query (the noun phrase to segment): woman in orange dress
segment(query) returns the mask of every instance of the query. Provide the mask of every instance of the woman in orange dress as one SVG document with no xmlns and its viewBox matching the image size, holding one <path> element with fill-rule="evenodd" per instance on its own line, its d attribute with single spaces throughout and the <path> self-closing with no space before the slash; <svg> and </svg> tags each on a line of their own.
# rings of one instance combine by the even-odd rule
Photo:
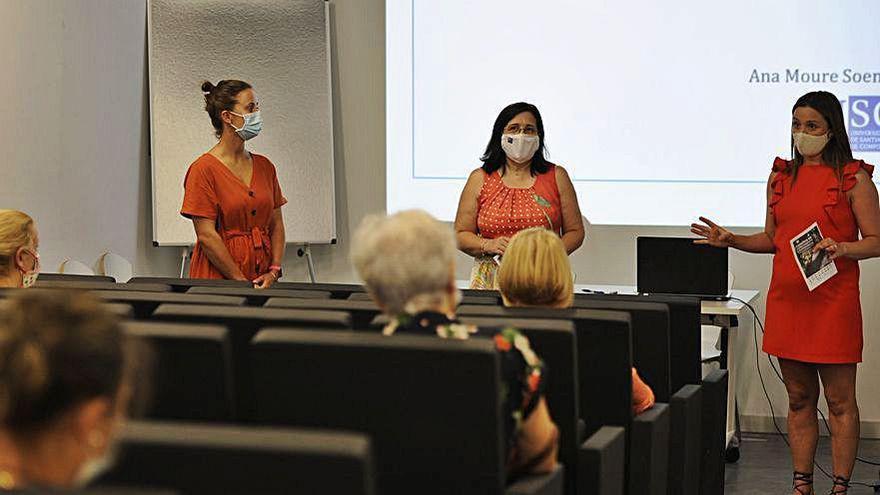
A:
<svg viewBox="0 0 880 495">
<path fill-rule="evenodd" d="M 801 97 L 792 109 L 792 161 L 776 158 L 768 183 L 768 206 L 765 231 L 755 235 L 736 235 L 703 218 L 704 225 L 692 224 L 692 232 L 705 238 L 697 242 L 720 247 L 731 247 L 754 253 L 774 253 L 773 270 L 767 301 L 763 351 L 778 357 L 789 399 L 788 428 L 794 471 L 793 494 L 813 494 L 813 465 L 818 435 L 817 406 L 821 379 L 830 414 L 834 481 L 832 493 L 846 493 L 857 452 L 859 433 L 859 414 L 855 396 L 856 364 L 862 360 L 862 322 L 859 288 L 859 260 L 880 256 L 880 206 L 877 189 L 871 178 L 874 167 L 853 158 L 840 103 L 832 93 L 812 92 Z M 790 241 L 816 222 L 824 238 L 814 247 L 812 256 L 827 255 L 836 264 L 837 274 L 811 291 L 800 272 Z"/>
<path fill-rule="evenodd" d="M 205 94 L 206 108 L 220 142 L 191 164 L 184 180 L 185 192 L 181 214 L 193 221 L 198 241 L 194 249 L 190 272 L 191 278 L 224 279 L 250 281 L 256 288 L 268 288 L 280 278 L 285 246 L 285 234 L 281 208 L 287 201 L 282 195 L 274 166 L 266 157 L 248 152 L 244 147 L 245 141 L 257 136 L 262 128 L 259 106 L 252 87 L 244 81 L 226 80 L 214 85 L 207 81 L 201 86 Z"/>
<path fill-rule="evenodd" d="M 455 224 L 459 250 L 476 258 L 471 277 L 471 289 L 494 289 L 498 264 L 495 257 L 503 255 L 511 236 L 521 230 L 532 227 L 544 227 L 560 235 L 568 255 L 583 244 L 585 234 L 575 190 L 565 169 L 546 161 L 544 154 L 544 128 L 542 118 L 536 106 L 526 103 L 515 103 L 504 108 L 496 119 L 491 137 L 482 158 L 483 166 L 473 171 L 469 177 L 460 198 Z"/>
</svg>

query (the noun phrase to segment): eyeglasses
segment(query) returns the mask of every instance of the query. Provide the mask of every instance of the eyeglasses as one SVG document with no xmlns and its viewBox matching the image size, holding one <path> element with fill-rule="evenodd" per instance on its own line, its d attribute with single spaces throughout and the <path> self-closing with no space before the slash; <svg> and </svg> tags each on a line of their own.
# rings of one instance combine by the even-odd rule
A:
<svg viewBox="0 0 880 495">
<path fill-rule="evenodd" d="M 253 105 L 252 109 L 247 107 L 245 109 L 244 113 L 242 114 L 237 113 L 231 110 L 228 111 L 232 114 L 244 118 L 244 115 L 257 112 L 261 110 L 259 102 L 254 102 Z"/>
<path fill-rule="evenodd" d="M 534 136 L 538 134 L 538 131 L 536 127 L 531 125 L 522 126 L 519 124 L 511 124 L 504 129 L 504 134 L 522 134 L 530 136 Z"/>
</svg>

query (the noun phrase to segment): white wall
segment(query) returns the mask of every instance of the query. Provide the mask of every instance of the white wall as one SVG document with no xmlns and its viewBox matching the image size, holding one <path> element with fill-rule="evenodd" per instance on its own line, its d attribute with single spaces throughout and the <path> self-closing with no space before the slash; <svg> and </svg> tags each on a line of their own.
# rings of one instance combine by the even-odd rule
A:
<svg viewBox="0 0 880 495">
<path fill-rule="evenodd" d="M 0 20 L 0 90 L 6 102 L 0 106 L 0 146 L 4 176 L 0 188 L 3 207 L 18 208 L 30 213 L 36 220 L 40 231 L 44 271 L 55 271 L 64 258 L 80 259 L 91 266 L 105 250 L 113 250 L 133 262 L 139 271 L 146 273 L 174 273 L 175 253 L 159 251 L 151 246 L 148 158 L 148 128 L 146 124 L 145 9 L 144 1 L 90 0 L 86 3 L 51 0 L 4 0 Z"/>
<path fill-rule="evenodd" d="M 66 256 L 93 263 L 104 250 L 113 250 L 133 261 L 137 274 L 175 275 L 179 258 L 177 249 L 151 247 L 150 204 L 145 56 L 145 2 L 141 0 L 4 0 L 0 28 L 0 88 L 5 102 L 0 108 L 0 156 L 4 178 L 0 182 L 0 207 L 15 207 L 32 213 L 42 233 L 41 250 L 47 268 L 54 268 Z M 332 19 L 336 172 L 339 245 L 312 248 L 320 281 L 349 282 L 356 280 L 347 257 L 349 235 L 364 215 L 385 210 L 385 59 L 384 0 L 333 0 Z M 589 229 L 586 245 L 571 257 L 580 283 L 634 284 L 635 278 L 634 256 L 636 235 L 686 235 L 685 228 L 645 228 L 596 227 Z M 876 433 L 880 421 L 880 400 L 871 392 L 880 386 L 880 338 L 875 334 L 880 324 L 880 262 L 870 261 L 862 264 L 863 307 L 865 316 L 865 363 L 861 366 L 858 387 L 866 433 Z M 769 412 L 754 370 L 755 356 L 751 327 L 747 320 L 737 338 L 742 366 L 738 396 L 745 425 L 767 430 Z M 756 288 L 766 294 L 772 265 L 769 257 L 734 253 L 731 257 L 737 288 Z M 785 412 L 785 392 L 761 358 L 763 373 L 779 417 Z M 308 274 L 292 248 L 284 265 L 288 280 L 305 280 Z M 470 271 L 469 259 L 461 254 L 458 276 L 465 279 Z M 590 198 L 581 198 L 582 208 L 589 218 Z M 694 204 L 694 216 L 705 213 Z M 757 306 L 763 316 L 763 297 Z"/>
</svg>

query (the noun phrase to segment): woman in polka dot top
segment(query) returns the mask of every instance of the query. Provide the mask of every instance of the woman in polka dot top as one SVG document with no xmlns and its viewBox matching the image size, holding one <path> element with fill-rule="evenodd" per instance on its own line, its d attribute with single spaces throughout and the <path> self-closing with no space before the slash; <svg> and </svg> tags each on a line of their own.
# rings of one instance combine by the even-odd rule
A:
<svg viewBox="0 0 880 495">
<path fill-rule="evenodd" d="M 582 245 L 585 234 L 575 190 L 565 169 L 544 159 L 544 125 L 537 107 L 527 103 L 514 103 L 503 109 L 495 121 L 491 138 L 481 159 L 483 165 L 471 173 L 460 198 L 455 224 L 459 249 L 475 258 L 475 264 L 471 276 L 471 288 L 484 289 L 495 289 L 495 275 L 499 258 L 503 255 L 510 237 L 520 230 L 533 227 L 544 227 L 559 234 L 569 254 Z"/>
</svg>

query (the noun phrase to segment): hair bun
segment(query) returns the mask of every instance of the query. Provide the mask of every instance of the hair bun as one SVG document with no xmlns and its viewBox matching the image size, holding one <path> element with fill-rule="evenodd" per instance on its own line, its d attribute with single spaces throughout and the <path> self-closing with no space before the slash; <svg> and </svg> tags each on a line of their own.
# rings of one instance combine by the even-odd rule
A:
<svg viewBox="0 0 880 495">
<path fill-rule="evenodd" d="M 209 81 L 204 81 L 201 86 L 202 91 L 206 94 L 206 95 L 210 93 L 215 89 L 215 85 Z"/>
</svg>

